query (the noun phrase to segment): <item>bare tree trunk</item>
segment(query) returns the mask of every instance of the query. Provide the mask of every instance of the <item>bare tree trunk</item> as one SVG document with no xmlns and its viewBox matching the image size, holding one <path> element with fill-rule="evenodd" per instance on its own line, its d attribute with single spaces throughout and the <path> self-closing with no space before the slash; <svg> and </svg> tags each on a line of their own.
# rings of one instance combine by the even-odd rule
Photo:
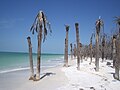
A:
<svg viewBox="0 0 120 90">
<path fill-rule="evenodd" d="M 79 24 L 77 23 L 75 23 L 76 31 L 76 36 L 77 48 L 77 69 L 80 70 L 80 59 L 79 55 L 80 55 L 79 42 L 79 26 L 78 28 Z"/>
<path fill-rule="evenodd" d="M 65 62 L 66 60 L 65 66 L 68 67 L 68 36 L 69 26 L 66 25 L 66 37 L 65 50 Z"/>
<path fill-rule="evenodd" d="M 103 37 L 102 42 L 102 63 L 104 61 L 104 57 L 105 47 L 105 37 Z"/>
<path fill-rule="evenodd" d="M 105 45 L 104 50 L 105 48 L 104 53 L 105 51 L 104 55 L 104 58 L 107 59 L 107 40 L 105 40 Z"/>
<path fill-rule="evenodd" d="M 115 67 L 115 78 L 119 80 L 120 80 L 120 33 L 119 31 L 119 35 L 116 41 L 116 54 Z"/>
<path fill-rule="evenodd" d="M 93 63 L 92 62 L 92 55 L 93 57 L 92 52 L 92 41 L 93 33 L 90 39 L 90 47 L 89 45 L 90 49 L 90 63 L 89 64 Z"/>
<path fill-rule="evenodd" d="M 32 53 L 32 49 L 31 38 L 29 37 L 27 37 L 29 49 L 29 54 L 30 66 L 30 76 L 29 80 L 34 80 L 34 75 L 33 62 Z"/>
<path fill-rule="evenodd" d="M 95 61 L 96 71 L 99 71 L 99 33 L 96 32 L 96 60 Z"/>
<path fill-rule="evenodd" d="M 116 37 L 114 35 L 112 40 L 113 46 L 112 44 L 113 48 L 112 46 L 113 50 L 112 51 L 113 56 L 112 54 L 113 58 L 113 68 L 115 66 L 116 56 Z"/>
<path fill-rule="evenodd" d="M 40 80 L 40 67 L 41 55 L 41 48 L 42 36 L 42 25 L 40 25 L 40 30 L 38 36 L 38 44 L 37 57 L 37 62 L 36 75 L 36 80 Z"/>
<path fill-rule="evenodd" d="M 71 60 L 73 60 L 73 54 L 72 43 L 70 44 L 71 50 L 70 49 L 71 52 Z"/>
<path fill-rule="evenodd" d="M 64 56 L 64 66 L 66 66 L 66 37 L 65 39 L 65 45 Z"/>
<path fill-rule="evenodd" d="M 76 44 L 74 44 L 74 51 L 73 49 L 74 53 L 74 58 L 76 58 L 76 54 L 77 50 L 76 48 Z"/>
<path fill-rule="evenodd" d="M 111 47 L 110 51 L 111 49 L 110 55 L 110 59 L 113 60 L 113 39 L 111 37 Z"/>
<path fill-rule="evenodd" d="M 92 62 L 92 40 L 90 43 L 90 64 L 89 62 L 90 66 Z"/>
<path fill-rule="evenodd" d="M 102 45 L 102 62 L 104 62 L 104 47 Z"/>
<path fill-rule="evenodd" d="M 79 57 L 81 61 L 82 62 L 83 62 L 82 58 L 81 55 L 82 57 L 81 52 L 82 44 L 80 42 L 79 45 Z"/>
</svg>

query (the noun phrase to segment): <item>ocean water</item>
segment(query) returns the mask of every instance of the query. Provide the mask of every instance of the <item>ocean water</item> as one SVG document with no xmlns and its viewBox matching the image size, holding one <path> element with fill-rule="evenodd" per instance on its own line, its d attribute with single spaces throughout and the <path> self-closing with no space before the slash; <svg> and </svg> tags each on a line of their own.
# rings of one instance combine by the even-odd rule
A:
<svg viewBox="0 0 120 90">
<path fill-rule="evenodd" d="M 0 73 L 5 73 L 15 71 L 29 69 L 29 54 L 27 53 L 23 53 L 7 52 L 0 52 Z M 41 68 L 46 68 L 55 67 L 63 63 L 63 55 L 61 54 L 42 54 L 41 57 Z M 33 54 L 33 59 L 34 67 L 36 67 L 37 61 L 37 54 Z"/>
</svg>

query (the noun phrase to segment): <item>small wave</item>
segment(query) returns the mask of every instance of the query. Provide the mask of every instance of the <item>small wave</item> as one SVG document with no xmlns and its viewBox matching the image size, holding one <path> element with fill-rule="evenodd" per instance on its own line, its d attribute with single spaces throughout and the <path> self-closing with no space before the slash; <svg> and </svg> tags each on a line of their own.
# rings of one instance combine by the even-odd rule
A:
<svg viewBox="0 0 120 90">
<path fill-rule="evenodd" d="M 8 70 L 0 71 L 0 74 L 12 72 L 17 71 L 26 70 L 30 68 L 28 67 L 24 68 L 20 68 Z"/>
<path fill-rule="evenodd" d="M 22 68 L 24 67 L 20 68 L 19 68 L 8 70 L 6 70 L 0 71 L 0 74 L 8 73 L 18 71 L 27 70 L 31 68 L 29 67 Z M 41 66 L 41 68 L 51 68 L 59 66 L 57 65 L 50 65 L 52 66 L 48 65 L 50 66 Z M 36 66 L 33 68 L 36 69 Z"/>
<path fill-rule="evenodd" d="M 55 63 L 63 62 L 63 59 L 49 59 L 51 60 L 47 60 L 47 62 L 57 62 Z"/>
<path fill-rule="evenodd" d="M 57 65 L 53 65 L 49 66 L 42 66 L 42 68 L 51 68 L 59 66 Z"/>
<path fill-rule="evenodd" d="M 62 64 L 63 63 L 63 59 L 61 59 L 62 57 L 58 59 L 52 59 L 47 61 L 47 64 L 44 60 L 44 62 L 41 67 L 42 68 L 51 68 L 56 67 Z M 21 67 L 17 68 L 4 70 L 0 70 L 0 74 L 12 72 L 18 71 L 27 70 L 31 68 L 26 66 L 25 67 Z M 36 66 L 33 68 L 36 69 Z"/>
</svg>

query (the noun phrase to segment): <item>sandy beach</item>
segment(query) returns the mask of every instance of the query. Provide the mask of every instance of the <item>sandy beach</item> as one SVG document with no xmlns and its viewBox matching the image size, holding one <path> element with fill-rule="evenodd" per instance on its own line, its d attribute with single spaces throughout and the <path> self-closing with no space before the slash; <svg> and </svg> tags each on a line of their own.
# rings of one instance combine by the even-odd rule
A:
<svg viewBox="0 0 120 90">
<path fill-rule="evenodd" d="M 113 78 L 114 70 L 111 66 L 113 66 L 112 65 L 112 61 L 108 60 L 107 60 L 104 62 L 102 64 L 100 60 L 100 71 L 98 72 L 96 72 L 94 68 L 95 68 L 94 64 L 94 60 L 93 58 L 93 62 L 90 66 L 89 63 L 90 59 L 88 57 L 87 61 L 85 60 L 82 61 L 84 62 L 80 64 L 80 70 L 79 72 L 76 68 L 76 59 L 72 60 L 69 59 L 69 67 L 63 67 L 62 65 L 60 66 L 48 69 L 45 70 L 41 72 L 41 78 L 43 78 L 39 81 L 32 81 L 28 80 L 29 76 L 29 70 L 18 71 L 6 73 L 0 74 L 0 90 L 118 90 L 118 89 L 120 86 L 120 81 L 117 80 Z M 106 65 L 107 62 L 110 62 L 111 64 L 111 65 Z"/>
<path fill-rule="evenodd" d="M 0 47 L 0 90 L 120 90 L 120 0 L 86 0 L 28 0 L 0 0 Z"/>
<path fill-rule="evenodd" d="M 59 88 L 58 90 L 118 90 L 120 86 L 120 81 L 119 81 L 115 79 L 114 78 L 113 76 L 115 71 L 114 70 L 112 67 L 112 60 L 107 60 L 102 63 L 102 61 L 101 63 L 102 59 L 100 59 L 100 65 L 99 72 L 97 72 L 95 71 L 95 67 L 94 62 L 95 64 L 95 59 L 93 59 L 93 63 L 90 65 L 89 66 L 90 58 L 84 60 L 83 61 L 80 65 L 80 70 L 79 72 L 76 68 L 76 60 L 72 61 L 72 63 L 70 67 L 66 68 L 62 68 L 62 71 L 65 72 L 66 77 L 67 75 L 68 80 L 68 84 L 67 84 L 64 86 Z M 107 65 L 108 61 L 111 65 Z"/>
<path fill-rule="evenodd" d="M 7 73 L 0 74 L 0 90 L 55 90 L 59 87 L 64 86 L 67 82 L 67 78 L 64 73 L 65 72 L 61 71 L 61 67 L 63 66 L 58 66 L 58 67 L 47 69 L 41 72 L 41 77 L 43 78 L 39 81 L 34 81 L 28 80 L 29 78 L 29 70 L 18 71 Z"/>
</svg>

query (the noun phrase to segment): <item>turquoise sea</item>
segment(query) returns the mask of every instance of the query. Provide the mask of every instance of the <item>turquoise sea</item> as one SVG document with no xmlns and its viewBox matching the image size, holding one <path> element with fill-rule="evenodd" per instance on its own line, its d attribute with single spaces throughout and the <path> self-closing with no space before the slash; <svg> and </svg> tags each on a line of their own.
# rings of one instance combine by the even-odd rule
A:
<svg viewBox="0 0 120 90">
<path fill-rule="evenodd" d="M 28 53 L 24 53 L 10 52 L 0 52 L 0 73 L 5 73 L 15 71 L 29 69 L 29 55 Z M 41 68 L 46 68 L 55 67 L 61 64 L 62 64 L 64 59 L 62 54 L 42 54 L 41 57 Z M 37 54 L 33 54 L 33 59 L 34 67 L 36 67 L 37 59 Z"/>
</svg>

